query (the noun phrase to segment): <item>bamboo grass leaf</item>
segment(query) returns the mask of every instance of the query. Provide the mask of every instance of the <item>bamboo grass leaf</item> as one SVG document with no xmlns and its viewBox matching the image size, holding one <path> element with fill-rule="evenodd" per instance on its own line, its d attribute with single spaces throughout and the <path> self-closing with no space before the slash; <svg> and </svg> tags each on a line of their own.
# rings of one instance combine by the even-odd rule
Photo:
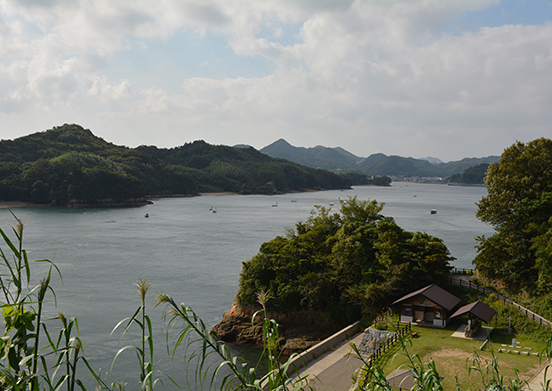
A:
<svg viewBox="0 0 552 391">
<path fill-rule="evenodd" d="M 26 273 L 27 281 L 30 281 L 31 272 L 29 264 L 29 262 L 26 250 L 22 250 L 23 259 L 24 261 L 24 265 Z"/>
<path fill-rule="evenodd" d="M 8 246 L 15 256 L 15 257 L 19 259 L 21 256 L 20 252 L 17 249 L 12 242 L 4 232 L 1 228 L 0 230 L 0 234 L 3 238 L 4 241 Z"/>
<path fill-rule="evenodd" d="M 108 342 L 109 340 L 116 330 L 124 323 L 128 321 L 132 317 L 127 317 L 117 323 L 117 324 L 112 330 L 107 340 Z M 126 330 L 126 327 L 125 328 Z"/>
<path fill-rule="evenodd" d="M 48 259 L 43 259 L 39 260 L 35 260 L 34 262 L 39 263 L 47 263 L 51 265 L 57 272 L 59 277 L 60 277 L 61 282 L 63 283 L 63 277 L 60 270 L 56 264 L 50 260 Z"/>
<path fill-rule="evenodd" d="M 115 362 L 119 356 L 120 355 L 125 351 L 131 349 L 136 349 L 136 347 L 131 345 L 128 345 L 120 349 L 119 350 L 116 354 L 112 362 L 111 369 L 109 370 L 113 371 L 113 369 Z"/>
<path fill-rule="evenodd" d="M 81 388 L 82 391 L 87 391 L 86 387 L 85 386 L 80 379 L 77 379 L 76 381 L 77 385 Z"/>
</svg>

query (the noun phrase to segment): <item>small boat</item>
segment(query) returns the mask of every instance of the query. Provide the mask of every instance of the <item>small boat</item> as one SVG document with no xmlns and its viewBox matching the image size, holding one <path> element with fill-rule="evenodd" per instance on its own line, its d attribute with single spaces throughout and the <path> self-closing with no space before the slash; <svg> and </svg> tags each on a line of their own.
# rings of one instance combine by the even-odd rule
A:
<svg viewBox="0 0 552 391">
<path fill-rule="evenodd" d="M 213 206 L 212 205 L 209 209 L 211 212 L 213 210 Z"/>
<path fill-rule="evenodd" d="M 217 213 L 217 209 L 216 208 L 212 208 L 212 213 Z"/>
<path fill-rule="evenodd" d="M 144 217 L 147 218 L 149 218 L 149 214 L 147 213 L 145 213 Z"/>
<path fill-rule="evenodd" d="M 334 202 L 330 202 L 329 206 L 330 204 L 330 206 L 334 206 Z"/>
<path fill-rule="evenodd" d="M 297 202 L 297 200 L 296 199 L 292 199 L 291 202 Z"/>
<path fill-rule="evenodd" d="M 437 209 L 435 208 L 433 209 L 431 209 L 430 214 L 436 214 L 437 213 Z"/>
<path fill-rule="evenodd" d="M 276 203 L 272 204 L 272 207 L 278 207 L 278 202 L 274 202 Z"/>
</svg>

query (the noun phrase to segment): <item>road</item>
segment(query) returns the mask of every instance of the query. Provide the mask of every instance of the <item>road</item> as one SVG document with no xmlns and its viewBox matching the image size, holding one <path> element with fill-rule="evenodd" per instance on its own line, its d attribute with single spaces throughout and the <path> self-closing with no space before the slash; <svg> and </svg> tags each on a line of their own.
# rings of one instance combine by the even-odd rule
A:
<svg viewBox="0 0 552 391">
<path fill-rule="evenodd" d="M 359 369 L 362 363 L 354 354 L 350 354 L 349 342 L 344 342 L 307 365 L 306 367 L 300 370 L 300 376 L 308 375 L 309 384 L 317 391 L 347 391 L 353 387 L 353 383 L 352 376 L 357 369 Z M 362 337 L 362 333 L 357 333 L 350 341 L 358 345 L 360 344 Z"/>
</svg>

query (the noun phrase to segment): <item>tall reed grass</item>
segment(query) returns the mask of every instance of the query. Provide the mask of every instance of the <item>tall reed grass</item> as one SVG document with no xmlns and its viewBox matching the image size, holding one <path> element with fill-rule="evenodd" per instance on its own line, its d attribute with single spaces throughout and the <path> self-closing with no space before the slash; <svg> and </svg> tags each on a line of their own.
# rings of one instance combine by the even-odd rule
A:
<svg viewBox="0 0 552 391">
<path fill-rule="evenodd" d="M 79 325 L 76 318 L 68 318 L 61 312 L 53 319 L 44 319 L 46 298 L 48 294 L 55 300 L 55 291 L 50 285 L 53 271 L 61 277 L 61 273 L 54 263 L 46 259 L 30 261 L 23 245 L 24 223 L 12 213 L 15 223 L 12 232 L 14 240 L 4 230 L 0 229 L 3 243 L 0 247 L 0 283 L 2 314 L 4 321 L 4 333 L 0 341 L 0 390 L 47 390 L 54 391 L 92 388 L 98 390 L 123 390 L 127 388 L 146 390 L 162 387 L 166 389 L 182 388 L 171 377 L 157 370 L 154 354 L 153 323 L 147 311 L 147 296 L 150 286 L 146 279 L 141 279 L 135 284 L 141 302 L 132 315 L 118 322 L 107 339 L 121 330 L 120 340 L 126 335 L 138 331 L 141 341 L 121 347 L 116 353 L 112 363 L 111 370 L 117 365 L 117 361 L 125 351 L 134 351 L 137 359 L 136 385 L 107 381 L 109 373 L 98 373 L 90 364 L 84 355 L 83 342 L 79 336 Z M 281 364 L 278 324 L 264 315 L 263 326 L 264 353 L 268 358 L 268 370 L 265 375 L 259 376 L 256 366 L 251 366 L 240 357 L 233 357 L 227 346 L 210 331 L 191 308 L 175 302 L 171 297 L 158 293 L 154 304 L 167 306 L 164 317 L 170 327 L 178 333 L 174 341 L 167 335 L 167 351 L 173 356 L 182 350 L 188 364 L 196 366 L 194 379 L 188 379 L 188 385 L 199 385 L 201 389 L 242 390 L 296 390 L 308 388 L 304 377 L 290 377 L 292 355 L 287 362 Z M 34 263 L 46 263 L 49 267 L 45 276 L 36 286 L 32 286 Z M 264 309 L 256 313 L 254 317 L 266 314 L 265 305 L 270 296 L 262 292 L 258 299 Z M 50 333 L 49 328 L 58 330 L 56 336 Z"/>
</svg>

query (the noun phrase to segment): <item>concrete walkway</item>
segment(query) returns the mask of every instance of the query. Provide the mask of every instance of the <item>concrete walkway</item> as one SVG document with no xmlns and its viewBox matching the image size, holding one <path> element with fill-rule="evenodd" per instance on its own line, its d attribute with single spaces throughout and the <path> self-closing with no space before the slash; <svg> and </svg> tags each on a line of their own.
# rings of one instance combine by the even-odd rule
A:
<svg viewBox="0 0 552 391">
<path fill-rule="evenodd" d="M 549 362 L 546 363 L 542 365 L 539 371 L 533 378 L 529 380 L 528 385 L 530 390 L 535 391 L 542 391 L 546 389 L 543 386 L 545 373 L 547 366 L 551 364 L 550 360 Z M 548 370 L 547 377 L 548 380 L 552 379 L 552 367 Z M 550 385 L 552 388 L 552 381 Z"/>
<path fill-rule="evenodd" d="M 363 333 L 358 333 L 348 341 L 340 344 L 330 351 L 325 353 L 321 356 L 300 370 L 300 376 L 308 375 L 309 385 L 318 391 L 349 391 L 353 386 L 352 374 L 361 367 L 362 361 L 356 357 L 354 353 L 350 354 L 350 349 L 349 342 L 353 342 L 358 346 L 361 342 Z"/>
</svg>

